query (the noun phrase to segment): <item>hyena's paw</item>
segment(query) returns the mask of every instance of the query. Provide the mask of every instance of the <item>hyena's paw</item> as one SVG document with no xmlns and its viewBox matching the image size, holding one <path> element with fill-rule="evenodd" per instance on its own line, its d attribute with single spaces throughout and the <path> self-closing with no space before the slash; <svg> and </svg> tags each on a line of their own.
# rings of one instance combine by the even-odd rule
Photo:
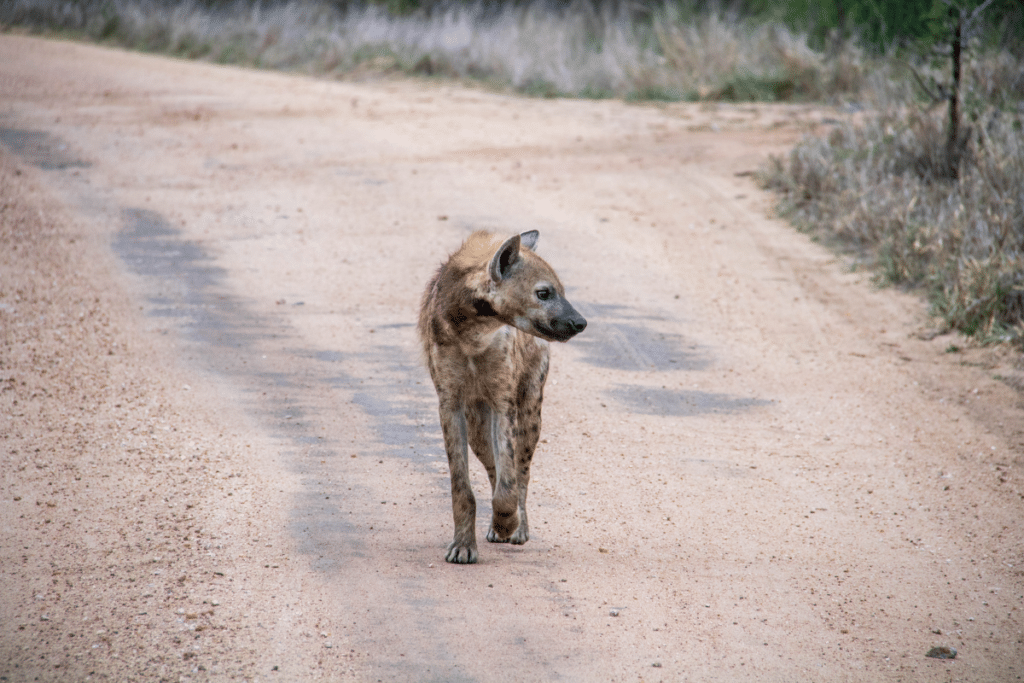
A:
<svg viewBox="0 0 1024 683">
<path fill-rule="evenodd" d="M 470 545 L 461 544 L 457 541 L 454 541 L 448 546 L 445 558 L 446 562 L 458 564 L 473 564 L 477 562 L 478 558 L 478 552 L 475 543 Z"/>
<path fill-rule="evenodd" d="M 504 538 L 500 537 L 493 527 L 488 532 L 486 536 L 487 540 L 492 543 L 510 543 L 514 545 L 521 545 L 526 543 L 529 539 L 529 534 L 528 529 L 525 523 L 520 522 L 514 533 Z"/>
<path fill-rule="evenodd" d="M 492 522 L 486 537 L 489 542 L 496 543 L 502 543 L 509 542 L 519 526 L 519 518 L 517 510 L 509 514 L 499 514 L 496 512 L 492 518 Z"/>
</svg>

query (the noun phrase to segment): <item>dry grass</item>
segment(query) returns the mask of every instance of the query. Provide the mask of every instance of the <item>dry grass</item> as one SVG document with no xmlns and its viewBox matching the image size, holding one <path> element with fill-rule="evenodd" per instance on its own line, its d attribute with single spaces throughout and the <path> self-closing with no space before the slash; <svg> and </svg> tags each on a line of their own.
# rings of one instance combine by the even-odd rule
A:
<svg viewBox="0 0 1024 683">
<path fill-rule="evenodd" d="M 663 55 L 665 87 L 695 89 L 704 98 L 751 101 L 804 100 L 825 100 L 860 92 L 866 82 L 864 76 L 864 56 L 854 44 L 848 43 L 843 51 L 829 56 L 811 49 L 805 36 L 795 34 L 781 24 L 748 25 L 734 17 L 717 13 L 706 13 L 684 20 L 674 5 L 666 5 L 653 21 L 653 31 L 658 38 L 659 52 Z"/>
<path fill-rule="evenodd" d="M 750 100 L 819 99 L 856 91 L 864 84 L 861 54 L 853 47 L 829 59 L 809 48 L 806 36 L 794 34 L 780 24 L 752 26 L 722 12 L 680 14 L 684 4 L 669 3 L 641 19 L 625 10 L 595 10 L 587 2 L 559 11 L 542 1 L 493 9 L 484 4 L 456 4 L 428 13 L 392 17 L 378 5 L 354 5 L 343 11 L 326 0 L 294 0 L 257 4 L 244 0 L 212 8 L 196 1 L 144 0 L 8 0 L 0 5 L 0 24 L 41 32 L 62 32 L 149 51 L 157 51 L 206 60 L 345 77 L 393 71 L 474 79 L 532 95 L 653 99 L 694 99 L 701 97 Z"/>
<path fill-rule="evenodd" d="M 1013 112 L 990 109 L 975 122 L 967 151 L 954 178 L 950 172 L 944 120 L 937 111 L 930 112 L 910 103 L 856 124 L 840 124 L 825 138 L 806 138 L 784 159 L 774 158 L 762 177 L 766 185 L 782 194 L 782 210 L 802 228 L 854 253 L 875 268 L 881 283 L 925 287 L 935 309 L 947 326 L 988 341 L 1024 339 L 1024 109 Z"/>
</svg>

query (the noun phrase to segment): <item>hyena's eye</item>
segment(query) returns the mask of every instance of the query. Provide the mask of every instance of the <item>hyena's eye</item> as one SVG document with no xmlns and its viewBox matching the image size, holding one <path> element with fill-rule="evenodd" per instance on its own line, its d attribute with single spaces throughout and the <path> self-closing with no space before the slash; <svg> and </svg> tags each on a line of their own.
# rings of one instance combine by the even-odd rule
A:
<svg viewBox="0 0 1024 683">
<path fill-rule="evenodd" d="M 546 300 L 550 299 L 552 295 L 552 291 L 548 288 L 540 288 L 536 291 L 536 295 L 539 300 Z"/>
</svg>

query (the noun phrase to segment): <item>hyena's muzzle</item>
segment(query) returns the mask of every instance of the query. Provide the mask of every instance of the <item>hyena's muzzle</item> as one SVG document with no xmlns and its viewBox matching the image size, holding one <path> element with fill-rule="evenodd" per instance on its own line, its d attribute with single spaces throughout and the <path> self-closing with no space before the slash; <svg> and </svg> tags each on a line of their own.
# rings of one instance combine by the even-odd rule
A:
<svg viewBox="0 0 1024 683">
<path fill-rule="evenodd" d="M 587 325 L 586 319 L 562 296 L 556 294 L 546 301 L 543 309 L 546 315 L 540 320 L 533 321 L 533 326 L 541 336 L 556 341 L 563 342 L 567 341 L 585 329 Z"/>
</svg>

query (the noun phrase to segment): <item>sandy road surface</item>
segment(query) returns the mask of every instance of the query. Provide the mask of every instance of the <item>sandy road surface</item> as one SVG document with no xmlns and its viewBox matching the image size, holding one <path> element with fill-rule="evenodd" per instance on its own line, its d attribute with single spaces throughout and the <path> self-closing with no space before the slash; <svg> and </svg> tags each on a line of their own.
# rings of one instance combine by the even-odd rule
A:
<svg viewBox="0 0 1024 683">
<path fill-rule="evenodd" d="M 807 109 L 527 100 L 425 82 L 345 84 L 211 66 L 0 35 L 0 191 L 2 195 L 0 539 L 0 680 L 135 680 L 1014 681 L 1024 675 L 1024 421 L 1020 395 L 996 377 L 1016 373 L 1013 356 L 990 351 L 944 352 L 954 338 L 920 339 L 924 322 L 916 299 L 882 290 L 767 214 L 771 203 L 744 174 L 823 115 Z M 451 529 L 446 468 L 429 380 L 419 364 L 413 324 L 421 289 L 440 260 L 475 228 L 541 231 L 540 251 L 557 269 L 590 326 L 581 337 L 556 349 L 530 499 L 532 539 L 522 548 L 482 543 L 479 565 L 460 568 L 441 560 Z M 475 469 L 481 528 L 489 517 L 482 468 Z M 958 649 L 955 662 L 923 657 L 936 644 Z"/>
</svg>

